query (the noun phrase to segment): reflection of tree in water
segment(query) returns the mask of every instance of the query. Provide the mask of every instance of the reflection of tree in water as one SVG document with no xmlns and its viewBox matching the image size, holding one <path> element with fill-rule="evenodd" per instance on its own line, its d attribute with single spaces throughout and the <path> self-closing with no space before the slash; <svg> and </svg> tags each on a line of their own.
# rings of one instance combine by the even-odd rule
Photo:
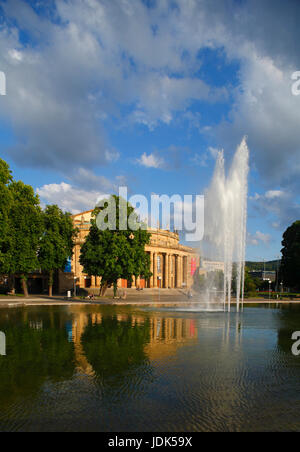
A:
<svg viewBox="0 0 300 452">
<path fill-rule="evenodd" d="M 150 334 L 150 325 L 148 321 L 142 324 L 133 321 L 131 317 L 125 320 L 119 320 L 114 316 L 110 317 L 104 317 L 101 324 L 95 324 L 89 323 L 85 329 L 81 337 L 82 344 L 86 357 L 100 380 L 104 383 L 111 385 L 117 385 L 122 384 L 124 376 L 128 375 L 132 376 L 146 367 L 149 372 L 149 361 L 144 349 L 149 340 Z"/>
<path fill-rule="evenodd" d="M 56 382 L 71 378 L 75 370 L 73 344 L 68 341 L 67 333 L 64 328 L 64 323 L 60 314 L 48 310 L 41 314 L 30 313 L 20 310 L 9 313 L 8 317 L 0 312 L 0 329 L 6 333 L 7 355 L 0 358 L 0 406 L 17 396 L 26 396 L 37 392 L 45 381 L 48 380 Z"/>
<path fill-rule="evenodd" d="M 292 358 L 293 356 L 291 350 L 294 343 L 292 339 L 292 334 L 296 331 L 300 331 L 300 306 L 291 304 L 286 306 L 282 306 L 281 308 L 279 320 L 280 320 L 278 331 L 278 348 L 282 351 L 289 354 Z M 297 358 L 298 362 L 299 360 L 298 356 Z"/>
</svg>

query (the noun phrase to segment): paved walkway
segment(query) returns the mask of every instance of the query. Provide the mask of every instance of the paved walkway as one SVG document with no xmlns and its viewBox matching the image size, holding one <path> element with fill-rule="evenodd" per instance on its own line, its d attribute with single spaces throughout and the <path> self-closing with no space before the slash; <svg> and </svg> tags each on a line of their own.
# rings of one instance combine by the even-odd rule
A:
<svg viewBox="0 0 300 452">
<path fill-rule="evenodd" d="M 80 305 L 151 305 L 155 304 L 166 305 L 174 305 L 178 304 L 183 305 L 188 305 L 199 304 L 199 301 L 197 301 L 196 296 L 188 300 L 185 290 L 168 290 L 148 289 L 141 291 L 131 290 L 127 290 L 127 295 L 126 300 L 120 299 L 114 299 L 111 294 L 104 298 L 97 298 L 93 301 L 78 298 L 72 299 L 67 299 L 61 296 L 56 296 L 52 297 L 46 296 L 31 296 L 27 298 L 11 296 L 9 297 L 0 297 L 0 308 L 24 306 L 57 306 L 61 305 L 66 306 L 75 304 Z M 265 303 L 278 304 L 276 303 L 287 304 L 291 303 L 295 304 L 300 303 L 300 299 L 294 300 L 286 300 L 282 301 L 278 300 L 271 300 L 260 298 L 262 299 L 249 299 L 245 300 L 245 304 L 261 304 Z M 234 305 L 235 301 L 233 298 L 232 302 Z"/>
</svg>

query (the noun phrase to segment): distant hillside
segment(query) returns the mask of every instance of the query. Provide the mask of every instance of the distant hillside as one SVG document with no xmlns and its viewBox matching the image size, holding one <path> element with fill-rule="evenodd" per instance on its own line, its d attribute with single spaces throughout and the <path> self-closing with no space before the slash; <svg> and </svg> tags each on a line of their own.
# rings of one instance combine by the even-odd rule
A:
<svg viewBox="0 0 300 452">
<path fill-rule="evenodd" d="M 276 271 L 278 267 L 279 269 L 280 263 L 281 262 L 276 260 L 272 261 L 260 262 L 246 261 L 246 267 L 251 271 L 255 271 L 253 270 L 260 271 L 261 271 L 265 269 L 267 271 Z"/>
</svg>

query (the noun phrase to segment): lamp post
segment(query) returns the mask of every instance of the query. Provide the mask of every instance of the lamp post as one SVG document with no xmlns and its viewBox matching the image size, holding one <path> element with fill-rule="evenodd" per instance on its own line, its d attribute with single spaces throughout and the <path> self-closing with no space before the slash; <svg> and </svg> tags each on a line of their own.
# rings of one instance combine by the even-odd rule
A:
<svg viewBox="0 0 300 452">
<path fill-rule="evenodd" d="M 278 292 L 279 276 L 279 264 L 280 256 L 276 256 L 277 260 L 277 267 L 276 282 L 276 292 Z"/>
<path fill-rule="evenodd" d="M 270 279 L 268 280 L 269 284 L 269 301 L 271 297 L 271 280 Z"/>
<path fill-rule="evenodd" d="M 158 283 L 159 288 L 158 286 L 159 296 L 159 301 L 160 299 L 160 289 L 162 277 L 160 276 L 158 276 L 159 284 Z"/>
</svg>

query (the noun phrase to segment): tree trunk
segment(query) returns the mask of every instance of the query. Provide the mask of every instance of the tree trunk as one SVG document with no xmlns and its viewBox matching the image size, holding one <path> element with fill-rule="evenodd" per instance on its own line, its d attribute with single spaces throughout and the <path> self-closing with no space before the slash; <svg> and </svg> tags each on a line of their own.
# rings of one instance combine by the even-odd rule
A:
<svg viewBox="0 0 300 452">
<path fill-rule="evenodd" d="M 117 282 L 114 282 L 113 284 L 113 288 L 114 298 L 116 298 L 118 289 L 117 284 Z"/>
<path fill-rule="evenodd" d="M 49 273 L 49 283 L 48 281 L 49 287 L 49 297 L 52 297 L 53 289 L 53 270 L 50 270 Z"/>
<path fill-rule="evenodd" d="M 22 285 L 23 293 L 25 297 L 28 297 L 28 292 L 27 279 L 28 278 L 24 275 L 21 276 Z"/>
<path fill-rule="evenodd" d="M 9 292 L 14 295 L 15 293 L 15 276 L 16 275 L 12 274 L 10 275 L 9 276 Z"/>
<path fill-rule="evenodd" d="M 101 284 L 100 294 L 102 297 L 105 296 L 106 290 L 107 292 L 108 284 L 106 281 L 105 283 L 102 284 L 104 285 Z"/>
</svg>

